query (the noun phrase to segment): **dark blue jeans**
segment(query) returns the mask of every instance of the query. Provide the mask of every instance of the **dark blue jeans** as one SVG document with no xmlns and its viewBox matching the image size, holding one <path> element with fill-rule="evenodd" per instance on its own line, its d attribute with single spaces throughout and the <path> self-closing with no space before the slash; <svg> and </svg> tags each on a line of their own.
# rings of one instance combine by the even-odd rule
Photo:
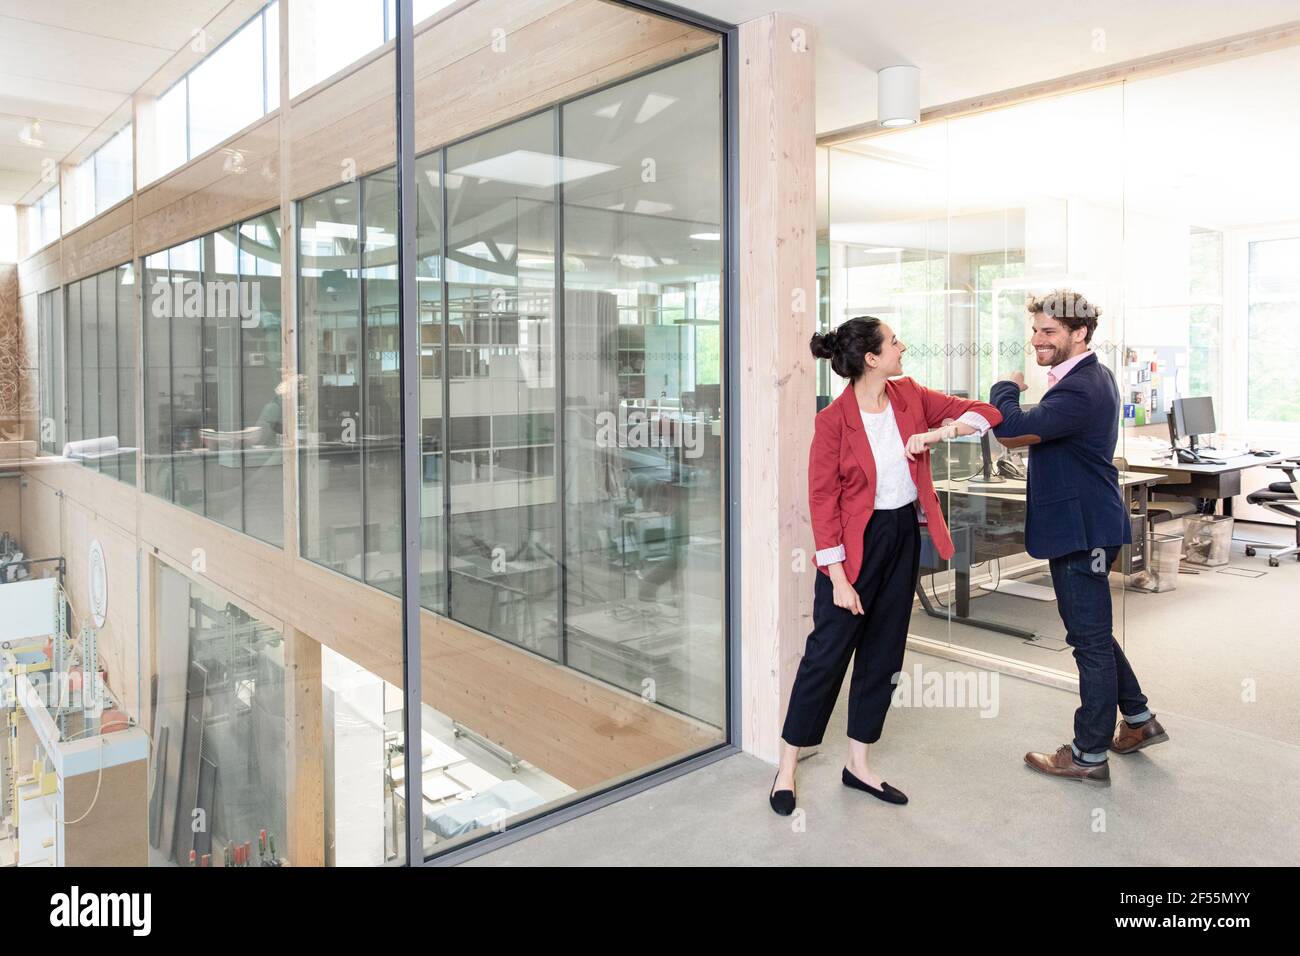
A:
<svg viewBox="0 0 1300 956">
<path fill-rule="evenodd" d="M 1060 616 L 1067 630 L 1067 642 L 1072 648 L 1078 669 L 1081 706 L 1075 711 L 1074 746 L 1077 757 L 1081 754 L 1097 759 L 1105 758 L 1115 728 L 1117 707 L 1124 716 L 1135 717 L 1147 713 L 1147 698 L 1142 694 L 1138 681 L 1121 648 L 1114 638 L 1112 627 L 1112 603 L 1107 574 L 1121 549 L 1110 547 L 1093 551 L 1078 551 L 1049 561 Z"/>
</svg>

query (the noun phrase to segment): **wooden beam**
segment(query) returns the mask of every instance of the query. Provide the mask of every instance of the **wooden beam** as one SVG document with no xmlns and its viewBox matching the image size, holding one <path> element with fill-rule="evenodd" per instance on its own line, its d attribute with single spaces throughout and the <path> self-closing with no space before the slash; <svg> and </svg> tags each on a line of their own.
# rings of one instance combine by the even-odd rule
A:
<svg viewBox="0 0 1300 956">
<path fill-rule="evenodd" d="M 807 345 L 816 325 L 814 56 L 812 27 L 781 13 L 740 24 L 740 155 L 740 352 L 743 358 L 740 405 L 741 499 L 753 505 L 744 510 L 740 562 L 742 603 L 742 704 L 744 749 L 770 762 L 777 759 L 782 718 L 811 618 L 813 547 L 807 512 L 807 459 L 815 411 L 815 363 Z"/>
<path fill-rule="evenodd" d="M 321 646 L 301 632 L 291 627 L 284 632 L 284 697 L 286 712 L 286 817 L 285 852 L 292 866 L 323 866 L 325 862 L 324 750 L 323 731 Z"/>
</svg>

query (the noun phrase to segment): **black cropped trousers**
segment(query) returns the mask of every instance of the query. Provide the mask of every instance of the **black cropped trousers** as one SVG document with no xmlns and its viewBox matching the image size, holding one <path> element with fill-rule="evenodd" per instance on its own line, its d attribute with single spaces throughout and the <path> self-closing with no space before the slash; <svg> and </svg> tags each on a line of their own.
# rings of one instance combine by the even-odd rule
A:
<svg viewBox="0 0 1300 956">
<path fill-rule="evenodd" d="M 848 737 L 869 744 L 879 740 L 893 691 L 895 676 L 901 669 L 919 569 L 921 537 L 914 503 L 900 508 L 874 511 L 864 531 L 864 560 L 854 585 L 865 613 L 859 615 L 833 604 L 833 584 L 828 575 L 817 571 L 813 614 L 814 628 L 809 635 L 792 691 L 781 736 L 788 744 L 801 747 L 821 744 L 851 658 L 853 662 L 848 708 Z"/>
</svg>

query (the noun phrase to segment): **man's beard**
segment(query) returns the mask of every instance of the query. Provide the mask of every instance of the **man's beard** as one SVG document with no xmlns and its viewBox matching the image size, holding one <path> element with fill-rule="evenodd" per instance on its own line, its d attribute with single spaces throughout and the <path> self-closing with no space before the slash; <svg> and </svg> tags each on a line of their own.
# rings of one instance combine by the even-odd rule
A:
<svg viewBox="0 0 1300 956">
<path fill-rule="evenodd" d="M 1040 366 L 1054 367 L 1064 362 L 1068 355 L 1060 348 L 1055 346 L 1045 362 L 1043 361 L 1041 353 L 1036 349 L 1035 354 L 1039 362 Z"/>
</svg>

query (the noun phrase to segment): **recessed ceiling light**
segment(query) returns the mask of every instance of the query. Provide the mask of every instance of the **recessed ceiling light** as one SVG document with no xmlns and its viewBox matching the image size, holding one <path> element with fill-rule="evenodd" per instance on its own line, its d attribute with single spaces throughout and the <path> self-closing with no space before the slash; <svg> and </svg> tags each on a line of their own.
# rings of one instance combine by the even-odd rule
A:
<svg viewBox="0 0 1300 956">
<path fill-rule="evenodd" d="M 655 215 L 671 211 L 674 207 L 670 204 L 656 201 L 641 199 L 635 205 L 633 211 L 638 214 Z"/>
<path fill-rule="evenodd" d="M 622 101 L 618 101 L 600 108 L 594 111 L 594 115 L 604 118 L 612 119 L 616 117 L 622 105 Z"/>
<path fill-rule="evenodd" d="M 714 232 L 702 232 L 690 234 L 690 238 L 692 239 L 704 241 L 720 241 L 720 233 Z"/>
<path fill-rule="evenodd" d="M 676 97 L 651 92 L 647 94 L 635 119 L 635 123 L 640 124 L 648 121 L 677 101 Z"/>
<path fill-rule="evenodd" d="M 521 149 L 479 161 L 458 168 L 453 172 L 462 175 L 479 177 L 481 182 L 494 181 L 538 188 L 552 187 L 561 182 L 570 182 L 616 169 L 615 165 L 597 162 Z"/>
<path fill-rule="evenodd" d="M 43 148 L 46 144 L 41 134 L 40 120 L 32 119 L 28 125 L 19 133 L 19 140 L 26 145 L 38 148 Z"/>
</svg>

